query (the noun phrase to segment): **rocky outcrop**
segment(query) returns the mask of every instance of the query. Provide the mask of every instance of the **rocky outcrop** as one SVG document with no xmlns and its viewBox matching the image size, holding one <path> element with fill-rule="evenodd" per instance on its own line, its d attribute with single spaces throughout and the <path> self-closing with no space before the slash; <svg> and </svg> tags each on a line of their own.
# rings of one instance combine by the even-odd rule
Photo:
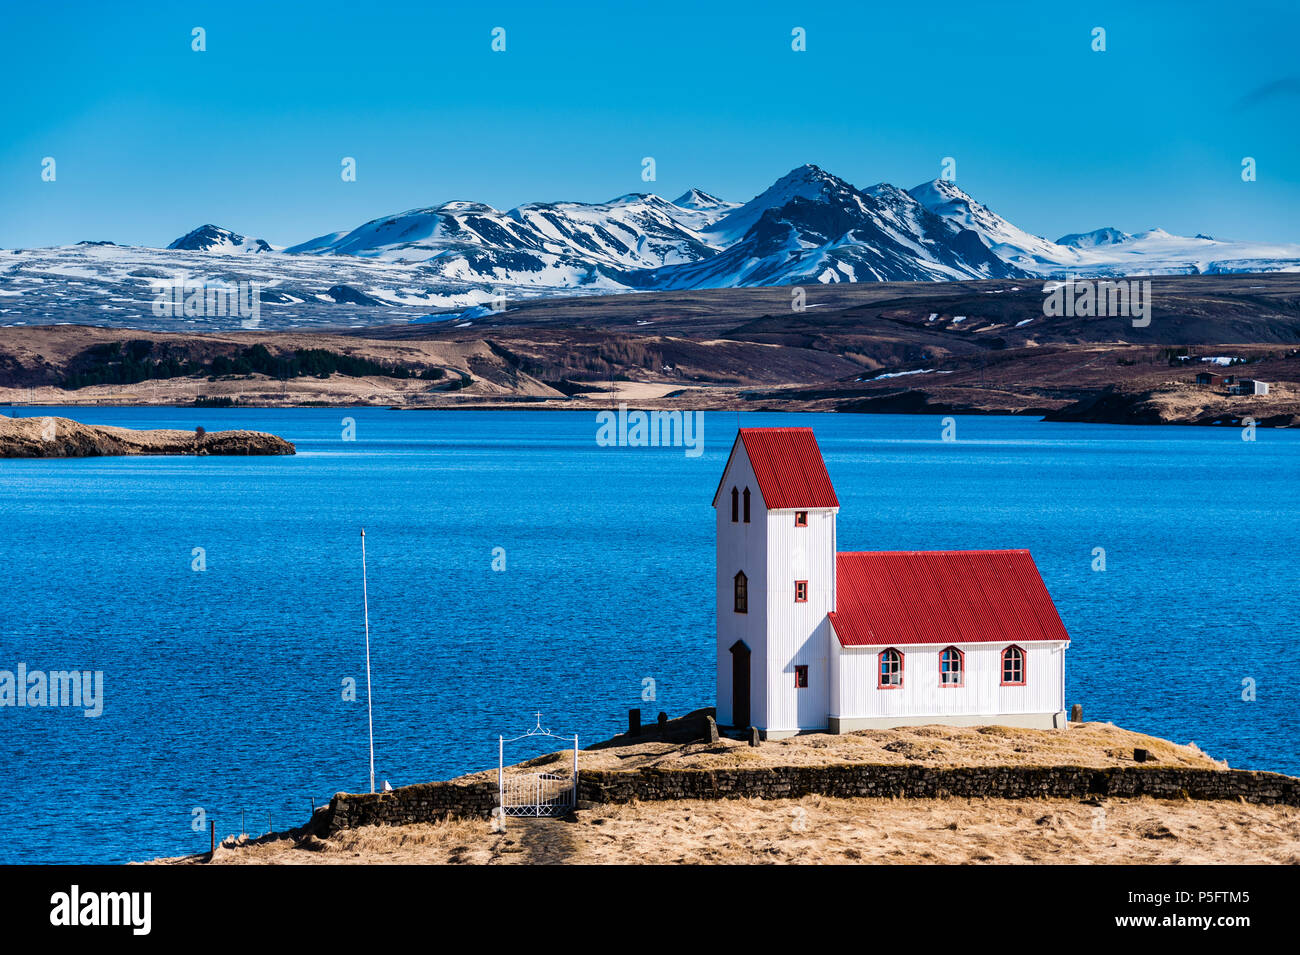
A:
<svg viewBox="0 0 1300 955">
<path fill-rule="evenodd" d="M 1248 417 L 1259 427 L 1294 427 L 1300 425 L 1300 408 L 1294 398 L 1283 395 L 1233 397 L 1210 392 L 1206 390 L 1177 386 L 1139 392 L 1122 391 L 1112 387 L 1085 397 L 1067 406 L 1045 414 L 1044 421 L 1105 423 L 1112 424 L 1241 426 Z"/>
<path fill-rule="evenodd" d="M 294 445 L 278 436 L 262 432 L 243 430 L 211 432 L 172 430 L 136 430 L 118 427 L 85 425 L 67 418 L 49 416 L 13 418 L 0 415 L 0 458 L 36 458 L 138 455 L 290 455 L 296 453 Z"/>
</svg>

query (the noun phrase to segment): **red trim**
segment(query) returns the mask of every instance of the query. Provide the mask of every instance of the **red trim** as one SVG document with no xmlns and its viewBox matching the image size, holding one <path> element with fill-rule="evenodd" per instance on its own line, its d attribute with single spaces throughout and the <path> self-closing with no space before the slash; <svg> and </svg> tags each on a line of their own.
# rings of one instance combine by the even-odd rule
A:
<svg viewBox="0 0 1300 955">
<path fill-rule="evenodd" d="M 807 602 L 807 590 L 808 580 L 795 580 L 795 603 L 803 603 Z M 803 588 L 803 597 L 799 596 L 801 584 Z"/>
<path fill-rule="evenodd" d="M 958 648 L 953 646 L 949 646 L 940 651 L 940 688 L 961 688 L 965 686 L 964 679 L 965 675 L 964 652 Z M 943 660 L 944 656 L 949 650 L 957 653 L 958 671 L 961 678 L 959 682 L 955 683 L 946 683 L 943 679 Z"/>
<path fill-rule="evenodd" d="M 808 525 L 807 511 L 796 511 L 795 516 L 795 527 L 807 527 Z"/>
<path fill-rule="evenodd" d="M 1000 686 L 1026 686 L 1027 670 L 1027 653 L 1023 648 L 1017 645 L 1012 645 L 1003 649 L 1000 655 Z M 1020 653 L 1020 662 L 1021 680 L 1017 682 L 1009 682 L 1005 680 L 1007 654 L 1014 649 Z"/>
<path fill-rule="evenodd" d="M 795 665 L 795 689 L 808 688 L 808 665 Z M 800 678 L 802 674 L 802 683 Z"/>
<path fill-rule="evenodd" d="M 886 648 L 878 653 L 877 667 L 878 689 L 901 689 L 903 684 L 905 665 L 905 654 L 895 648 Z M 885 655 L 891 653 L 896 654 L 899 662 L 898 672 L 899 682 L 895 684 L 887 684 L 883 683 L 882 663 L 884 662 Z"/>
</svg>

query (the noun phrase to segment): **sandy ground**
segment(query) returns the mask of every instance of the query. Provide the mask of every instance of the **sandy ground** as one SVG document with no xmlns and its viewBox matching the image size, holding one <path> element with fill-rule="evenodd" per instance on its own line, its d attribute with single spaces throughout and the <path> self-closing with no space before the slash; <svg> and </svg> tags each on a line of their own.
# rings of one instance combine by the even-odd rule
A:
<svg viewBox="0 0 1300 955">
<path fill-rule="evenodd" d="M 1143 864 L 1300 864 L 1300 809 L 1227 802 L 1158 801 L 1146 798 L 1102 801 L 1095 805 L 1072 800 L 840 799 L 812 796 L 797 800 L 690 801 L 599 806 L 566 820 L 508 820 L 503 833 L 481 819 L 399 827 L 364 827 L 298 846 L 288 837 L 217 851 L 214 864 L 750 864 L 935 863 L 939 864 L 1114 863 Z M 199 863 L 207 857 L 198 856 L 164 862 Z"/>
</svg>

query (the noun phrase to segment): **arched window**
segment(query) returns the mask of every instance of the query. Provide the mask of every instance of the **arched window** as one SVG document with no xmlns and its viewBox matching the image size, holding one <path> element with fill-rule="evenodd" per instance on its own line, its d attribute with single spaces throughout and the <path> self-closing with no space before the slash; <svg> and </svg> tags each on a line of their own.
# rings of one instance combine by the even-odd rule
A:
<svg viewBox="0 0 1300 955">
<path fill-rule="evenodd" d="M 746 523 L 750 523 L 751 507 L 750 509 L 751 495 L 749 488 L 746 488 L 743 493 L 743 521 Z"/>
<path fill-rule="evenodd" d="M 1004 649 L 1001 658 L 1001 666 L 1002 676 L 1001 685 L 1008 686 L 1025 685 L 1025 653 L 1020 647 L 1012 645 Z"/>
<path fill-rule="evenodd" d="M 731 521 L 734 523 L 739 521 L 739 490 L 734 486 L 731 491 Z"/>
<path fill-rule="evenodd" d="M 901 688 L 903 684 L 903 656 L 901 652 L 891 648 L 883 651 L 879 654 L 879 688 Z"/>
<path fill-rule="evenodd" d="M 964 685 L 964 653 L 955 647 L 947 647 L 941 653 L 941 687 L 960 687 Z"/>
<path fill-rule="evenodd" d="M 736 574 L 734 580 L 734 609 L 736 613 L 747 613 L 747 576 L 741 571 Z"/>
</svg>

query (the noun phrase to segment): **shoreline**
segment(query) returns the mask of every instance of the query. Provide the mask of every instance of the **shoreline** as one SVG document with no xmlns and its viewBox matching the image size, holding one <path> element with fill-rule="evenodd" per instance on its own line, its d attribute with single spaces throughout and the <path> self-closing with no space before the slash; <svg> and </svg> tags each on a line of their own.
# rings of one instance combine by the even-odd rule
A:
<svg viewBox="0 0 1300 955">
<path fill-rule="evenodd" d="M 169 402 L 66 402 L 54 403 L 0 402 L 0 409 L 38 412 L 30 415 L 9 416 L 17 420 L 27 417 L 53 417 L 43 411 L 94 409 L 160 409 L 206 411 L 332 410 L 382 409 L 397 412 L 464 412 L 541 411 L 591 414 L 618 409 L 620 404 L 630 411 L 709 411 L 725 414 L 820 414 L 936 417 L 1027 418 L 1050 424 L 1098 424 L 1140 427 L 1179 427 L 1242 428 L 1245 418 L 1255 416 L 1242 413 L 1225 412 L 1171 420 L 1143 420 L 1127 412 L 1110 416 L 1074 415 L 1067 410 L 1049 411 L 1039 408 L 1027 410 L 964 408 L 945 406 L 906 409 L 897 408 L 847 409 L 842 407 L 812 408 L 722 406 L 701 408 L 650 401 L 621 401 L 612 407 L 609 403 L 592 401 L 579 404 L 558 401 L 485 399 L 432 405 L 397 405 L 384 403 L 312 402 L 240 402 L 224 405 Z M 1254 427 L 1281 430 L 1300 428 L 1300 415 L 1284 412 L 1271 414 L 1262 409 L 1251 423 Z M 925 391 L 901 392 L 901 396 L 926 396 Z"/>
<path fill-rule="evenodd" d="M 61 416 L 45 415 L 18 417 L 0 415 L 0 458 L 17 459 L 36 459 L 123 456 L 249 456 L 294 455 L 296 446 L 276 435 L 252 430 L 205 431 L 201 426 L 191 431 L 175 429 L 137 429 L 108 425 L 89 425 Z"/>
</svg>

